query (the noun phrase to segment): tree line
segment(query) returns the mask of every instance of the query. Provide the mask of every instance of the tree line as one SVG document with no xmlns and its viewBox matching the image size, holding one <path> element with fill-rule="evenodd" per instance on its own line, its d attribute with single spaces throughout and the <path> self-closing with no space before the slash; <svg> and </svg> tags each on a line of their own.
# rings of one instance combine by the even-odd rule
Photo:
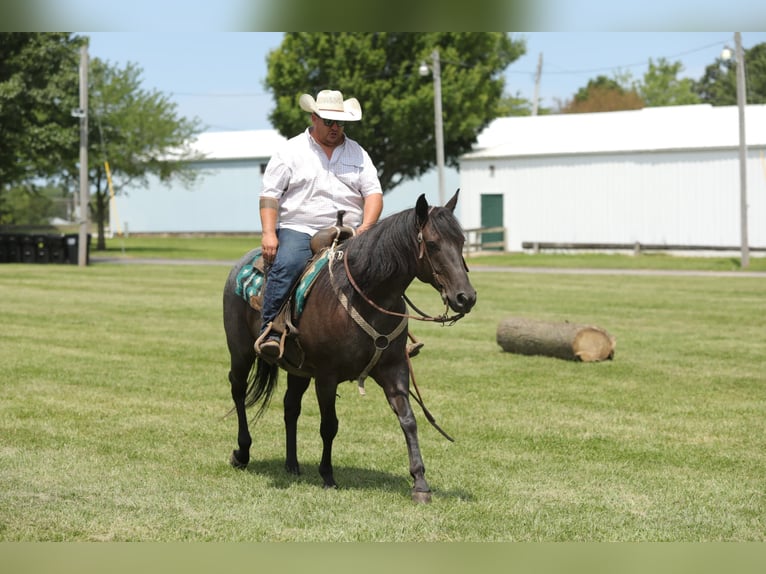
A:
<svg viewBox="0 0 766 574">
<path fill-rule="evenodd" d="M 736 105 L 736 63 L 733 57 L 727 60 L 719 58 L 713 63 L 707 66 L 702 77 L 697 80 L 679 77 L 683 69 L 682 63 L 661 58 L 656 61 L 649 59 L 647 70 L 641 79 L 634 79 L 631 74 L 616 72 L 612 78 L 601 75 L 591 80 L 568 101 L 558 103 L 557 113 L 597 112 L 705 103 L 717 106 Z M 747 103 L 752 104 L 766 104 L 766 44 L 762 43 L 745 52 Z"/>
<path fill-rule="evenodd" d="M 384 190 L 389 191 L 406 180 L 420 177 L 434 166 L 433 91 L 432 70 L 423 75 L 420 64 L 430 65 L 434 49 L 440 55 L 445 156 L 446 164 L 456 167 L 460 156 L 471 149 L 482 129 L 497 117 L 530 114 L 531 102 L 506 93 L 504 71 L 526 51 L 525 41 L 505 33 L 286 33 L 280 46 L 269 53 L 266 85 L 275 102 L 269 118 L 275 129 L 288 138 L 308 127 L 307 116 L 297 105 L 298 95 L 333 88 L 358 98 L 364 107 L 363 121 L 348 127 L 349 136 L 363 143 L 377 165 Z M 79 100 L 79 52 L 88 37 L 67 33 L 0 33 L 0 225 L 41 224 L 54 214 L 54 199 L 74 197 L 79 186 L 79 121 L 72 113 Z M 114 194 L 130 186 L 147 186 L 153 177 L 167 183 L 177 179 L 190 186 L 202 173 L 193 165 L 199 158 L 190 144 L 205 128 L 198 118 L 182 118 L 170 96 L 142 86 L 141 69 L 135 62 L 120 66 L 94 57 L 89 62 L 88 169 L 91 188 L 91 218 L 99 228 L 97 249 L 104 249 L 104 225 L 108 221 L 109 191 L 105 163 L 109 161 Z M 698 80 L 681 77 L 682 63 L 649 59 L 646 72 L 638 80 L 625 72 L 591 79 L 569 99 L 539 113 L 577 113 L 700 103 L 736 105 L 736 61 L 717 58 Z M 766 43 L 745 51 L 748 103 L 766 103 Z"/>
</svg>

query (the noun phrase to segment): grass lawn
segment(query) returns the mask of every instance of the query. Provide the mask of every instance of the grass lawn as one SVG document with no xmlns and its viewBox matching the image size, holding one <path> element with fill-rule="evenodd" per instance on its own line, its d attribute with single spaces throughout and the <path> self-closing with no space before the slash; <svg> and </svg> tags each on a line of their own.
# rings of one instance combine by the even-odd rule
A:
<svg viewBox="0 0 766 574">
<path fill-rule="evenodd" d="M 765 541 L 766 503 L 763 486 L 766 473 L 766 278 L 542 274 L 478 270 L 470 275 L 480 296 L 475 310 L 451 328 L 413 322 L 411 329 L 426 345 L 413 364 L 427 406 L 456 443 L 449 443 L 430 427 L 417 406 L 421 445 L 434 498 L 429 506 L 410 503 L 406 449 L 399 425 L 374 382 L 368 380 L 366 397 L 359 396 L 353 383 L 339 386 L 338 412 L 340 427 L 333 454 L 339 490 L 323 491 L 317 470 L 321 449 L 318 408 L 311 392 L 307 393 L 299 429 L 299 455 L 304 473 L 299 479 L 284 474 L 281 400 L 276 400 L 254 429 L 253 459 L 245 472 L 232 469 L 226 461 L 236 442 L 236 419 L 224 416 L 231 407 L 221 315 L 221 291 L 228 267 L 95 263 L 89 266 L 0 264 L 0 360 L 4 393 L 0 412 L 0 541 Z M 581 363 L 503 353 L 495 341 L 497 323 L 506 315 L 597 324 L 618 338 L 613 362 Z M 234 260 L 256 240 L 224 238 L 213 247 L 173 238 L 165 248 L 144 244 L 141 256 Z M 437 293 L 417 282 L 408 293 L 421 309 L 440 312 Z M 139 238 L 129 238 L 125 256 L 139 251 Z"/>
</svg>

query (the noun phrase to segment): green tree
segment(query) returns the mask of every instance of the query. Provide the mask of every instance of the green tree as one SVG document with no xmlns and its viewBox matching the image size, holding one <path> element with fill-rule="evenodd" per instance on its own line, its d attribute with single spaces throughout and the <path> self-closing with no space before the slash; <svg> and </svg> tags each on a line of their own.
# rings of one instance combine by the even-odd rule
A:
<svg viewBox="0 0 766 574">
<path fill-rule="evenodd" d="M 422 61 L 431 64 L 431 53 L 437 47 L 440 53 L 445 159 L 447 165 L 456 166 L 458 157 L 471 149 L 478 133 L 497 116 L 504 87 L 503 70 L 524 52 L 524 43 L 511 40 L 506 33 L 290 33 L 286 34 L 280 47 L 269 54 L 266 84 L 273 94 L 276 106 L 270 116 L 271 123 L 286 137 L 292 137 L 307 127 L 307 116 L 296 103 L 302 92 L 314 95 L 322 89 L 338 89 L 347 97 L 357 97 L 363 108 L 363 121 L 346 127 L 348 135 L 362 144 L 368 151 L 377 167 L 383 190 L 389 191 L 404 181 L 421 176 L 435 164 L 434 103 L 432 76 L 422 77 L 418 71 Z"/>
<path fill-rule="evenodd" d="M 683 71 L 683 64 L 679 61 L 671 63 L 664 58 L 660 58 L 656 63 L 650 58 L 647 70 L 643 77 L 643 82 L 635 83 L 635 89 L 647 107 L 686 105 L 700 103 L 700 98 L 694 90 L 694 80 L 687 78 L 678 78 L 678 74 Z"/>
<path fill-rule="evenodd" d="M 560 109 L 560 113 L 578 113 L 601 112 L 636 109 L 644 108 L 644 102 L 634 88 L 625 88 L 624 84 L 629 81 L 629 75 L 619 76 L 614 79 L 601 75 L 589 81 L 585 87 L 579 89 L 572 100 L 568 101 Z"/>
<path fill-rule="evenodd" d="M 77 122 L 70 113 L 78 104 L 77 83 L 79 64 L 79 48 L 84 38 L 64 33 L 0 33 L 0 222 L 8 219 L 9 203 L 2 198 L 11 188 L 30 190 L 29 181 L 60 173 L 74 146 L 76 150 L 78 136 Z"/>
<path fill-rule="evenodd" d="M 50 193 L 46 193 L 47 190 L 31 185 L 22 185 L 7 189 L 4 194 L 4 199 L 8 207 L 2 224 L 8 225 L 45 226 L 56 213 L 56 207 Z"/>
<path fill-rule="evenodd" d="M 505 96 L 498 102 L 497 113 L 497 117 L 520 116 L 528 116 L 532 115 L 533 103 L 532 101 L 522 97 L 518 94 L 511 96 Z M 538 106 L 537 115 L 547 115 L 551 113 L 551 110 L 542 106 Z"/>
<path fill-rule="evenodd" d="M 704 103 L 715 105 L 737 105 L 736 84 L 736 61 L 733 57 L 728 60 L 717 58 L 715 62 L 706 67 L 703 77 L 695 84 L 694 89 Z M 761 43 L 744 52 L 747 99 L 747 104 L 761 104 L 766 103 L 766 43 Z"/>
<path fill-rule="evenodd" d="M 95 249 L 105 249 L 104 227 L 107 219 L 110 194 L 105 162 L 109 163 L 112 179 L 112 189 L 116 195 L 127 186 L 148 186 L 150 176 L 156 177 L 164 184 L 176 179 L 190 186 L 202 174 L 190 164 L 199 158 L 190 146 L 191 142 L 201 130 L 199 120 L 179 117 L 176 104 L 159 91 L 142 89 L 141 84 L 141 69 L 132 62 L 121 68 L 94 57 L 89 66 L 89 90 L 88 147 L 89 179 L 91 186 L 91 212 L 98 227 L 98 241 Z M 71 160 L 69 174 L 70 180 L 77 180 L 77 163 Z"/>
</svg>

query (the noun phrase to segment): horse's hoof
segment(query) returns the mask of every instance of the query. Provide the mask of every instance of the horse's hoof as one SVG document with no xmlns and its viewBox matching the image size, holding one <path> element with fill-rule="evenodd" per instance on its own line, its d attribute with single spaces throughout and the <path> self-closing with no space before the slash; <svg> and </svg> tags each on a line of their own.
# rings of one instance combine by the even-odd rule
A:
<svg viewBox="0 0 766 574">
<path fill-rule="evenodd" d="M 297 464 L 293 465 L 287 464 L 285 466 L 286 473 L 297 476 L 301 475 L 301 473 L 299 465 Z"/>
<path fill-rule="evenodd" d="M 411 494 L 413 502 L 418 503 L 426 504 L 431 502 L 431 491 L 417 491 L 413 490 Z"/>
<path fill-rule="evenodd" d="M 324 490 L 336 490 L 338 489 L 337 484 L 333 483 L 331 484 L 324 484 L 324 487 L 323 485 Z"/>
<path fill-rule="evenodd" d="M 230 464 L 233 468 L 240 469 L 245 469 L 247 466 L 247 462 L 241 462 L 237 457 L 236 451 L 233 451 L 231 455 L 229 460 Z"/>
</svg>

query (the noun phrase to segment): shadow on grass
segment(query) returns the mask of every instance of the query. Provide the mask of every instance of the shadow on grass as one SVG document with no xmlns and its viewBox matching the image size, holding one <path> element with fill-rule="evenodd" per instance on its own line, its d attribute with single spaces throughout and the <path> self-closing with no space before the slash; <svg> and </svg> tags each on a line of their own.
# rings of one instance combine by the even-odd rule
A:
<svg viewBox="0 0 766 574">
<path fill-rule="evenodd" d="M 334 465 L 334 474 L 339 490 L 371 490 L 401 494 L 409 496 L 411 485 L 411 480 L 408 474 L 399 475 L 372 469 L 353 466 Z M 288 474 L 284 466 L 284 459 L 271 459 L 269 460 L 251 460 L 246 471 L 253 474 L 266 477 L 270 480 L 270 486 L 277 489 L 286 489 L 295 484 L 313 484 L 318 488 L 322 488 L 323 482 L 318 472 L 318 464 L 301 464 L 301 475 Z M 471 493 L 461 489 L 444 491 L 439 489 L 438 485 L 430 484 L 434 497 L 471 501 L 475 499 Z"/>
</svg>

